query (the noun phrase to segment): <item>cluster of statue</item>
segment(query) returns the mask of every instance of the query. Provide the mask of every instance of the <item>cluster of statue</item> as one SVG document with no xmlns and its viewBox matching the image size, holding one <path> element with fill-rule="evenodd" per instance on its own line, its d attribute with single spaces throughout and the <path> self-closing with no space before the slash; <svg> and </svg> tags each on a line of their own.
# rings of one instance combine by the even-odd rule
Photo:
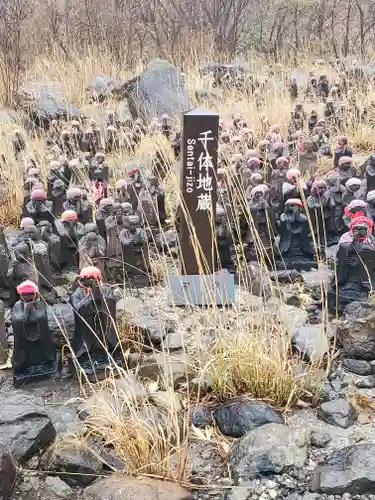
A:
<svg viewBox="0 0 375 500">
<path fill-rule="evenodd" d="M 17 388 L 23 384 L 50 377 L 61 377 L 63 368 L 62 347 L 69 344 L 67 370 L 64 375 L 73 375 L 77 373 L 94 380 L 101 376 L 108 367 L 123 366 L 124 362 L 123 354 L 117 337 L 116 316 L 116 300 L 112 287 L 102 281 L 101 270 L 93 266 L 87 266 L 80 270 L 74 289 L 65 303 L 50 305 L 43 300 L 38 285 L 33 281 L 27 279 L 17 286 L 18 299 L 12 308 L 12 323 L 14 338 L 14 347 L 12 361 L 14 383 Z"/>
<path fill-rule="evenodd" d="M 308 132 L 304 126 L 306 122 L 303 108 L 298 104 L 293 112 L 289 130 L 293 127 L 298 130 L 296 141 L 285 140 L 278 125 L 272 125 L 265 132 L 265 138 L 256 144 L 255 137 L 242 116 L 234 115 L 231 126 L 226 126 L 220 120 L 219 151 L 219 167 L 217 171 L 217 183 L 218 199 L 216 209 L 216 230 L 219 259 L 218 266 L 236 272 L 240 256 L 248 261 L 262 261 L 271 269 L 287 269 L 304 270 L 314 268 L 321 261 L 330 262 L 327 258 L 327 248 L 337 245 L 337 275 L 331 289 L 331 305 L 342 311 L 347 303 L 368 293 L 372 288 L 371 279 L 366 281 L 363 276 L 373 276 L 372 266 L 375 261 L 375 248 L 372 244 L 373 224 L 375 213 L 375 154 L 371 155 L 364 164 L 356 168 L 353 158 L 353 151 L 346 136 L 340 136 L 331 153 L 329 128 L 326 120 L 316 118 L 314 127 L 309 126 L 316 113 L 308 118 Z M 319 157 L 328 154 L 332 159 L 332 169 L 324 175 L 320 174 L 318 167 Z M 176 136 L 171 146 L 175 149 Z"/>
</svg>

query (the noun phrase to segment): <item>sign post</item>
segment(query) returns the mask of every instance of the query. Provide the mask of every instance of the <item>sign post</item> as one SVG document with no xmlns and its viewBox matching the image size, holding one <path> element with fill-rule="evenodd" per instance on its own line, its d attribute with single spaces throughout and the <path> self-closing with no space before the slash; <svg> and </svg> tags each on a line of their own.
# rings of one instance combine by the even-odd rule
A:
<svg viewBox="0 0 375 500">
<path fill-rule="evenodd" d="M 188 304 L 205 305 L 212 303 L 221 304 L 234 302 L 234 277 L 225 271 L 215 272 L 217 255 L 216 245 L 215 222 L 217 191 L 218 136 L 219 114 L 200 108 L 196 108 L 183 115 L 182 150 L 181 195 L 182 203 L 180 207 L 180 232 L 181 276 L 169 276 L 172 303 L 176 305 L 184 305 Z"/>
</svg>

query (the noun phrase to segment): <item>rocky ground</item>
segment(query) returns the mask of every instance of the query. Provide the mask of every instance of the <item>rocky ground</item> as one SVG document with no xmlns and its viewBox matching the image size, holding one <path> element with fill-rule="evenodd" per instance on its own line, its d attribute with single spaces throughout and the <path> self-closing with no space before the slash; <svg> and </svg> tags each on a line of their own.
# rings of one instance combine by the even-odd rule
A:
<svg viewBox="0 0 375 500">
<path fill-rule="evenodd" d="M 0 440 L 2 452 L 2 472 L 0 484 L 4 497 L 15 479 L 14 500 L 56 500 L 60 499 L 107 500 L 165 500 L 216 500 L 285 499 L 290 500 L 375 499 L 375 365 L 373 361 L 338 357 L 325 383 L 320 401 L 300 400 L 296 409 L 283 415 L 267 403 L 240 397 L 219 404 L 209 396 L 191 406 L 189 440 L 184 449 L 186 456 L 184 488 L 158 479 L 139 479 L 119 474 L 124 468 L 124 463 L 113 447 L 103 447 L 99 439 L 90 433 L 93 418 L 106 425 L 108 403 L 118 411 L 118 401 L 133 397 L 151 420 L 165 426 L 172 407 L 186 417 L 186 382 L 192 392 L 199 384 L 194 371 L 193 348 L 199 356 L 199 350 L 210 349 L 220 336 L 221 330 L 211 326 L 229 322 L 249 319 L 249 309 L 255 314 L 261 309 L 277 319 L 291 332 L 294 345 L 307 352 L 301 368 L 329 351 L 330 343 L 322 333 L 317 296 L 317 285 L 329 279 L 329 271 L 323 268 L 304 275 L 304 291 L 311 299 L 301 308 L 301 289 L 291 284 L 280 286 L 283 301 L 268 294 L 266 281 L 258 290 L 262 291 L 257 296 L 238 286 L 236 309 L 217 310 L 213 316 L 203 310 L 192 313 L 184 309 L 171 309 L 164 286 L 128 292 L 118 303 L 118 316 L 142 336 L 143 352 L 129 356 L 134 369 L 117 383 L 120 388 L 114 401 L 113 392 L 102 387 L 93 394 L 88 386 L 80 386 L 76 380 L 50 381 L 14 391 L 9 371 L 1 371 L 0 390 Z M 17 480 L 14 467 L 4 449 L 10 449 L 19 468 Z M 160 381 L 155 386 L 139 382 L 145 378 Z M 324 369 L 317 372 L 317 382 L 324 380 Z M 343 352 L 352 353 L 346 340 Z M 209 376 L 204 389 L 209 392 Z"/>
</svg>

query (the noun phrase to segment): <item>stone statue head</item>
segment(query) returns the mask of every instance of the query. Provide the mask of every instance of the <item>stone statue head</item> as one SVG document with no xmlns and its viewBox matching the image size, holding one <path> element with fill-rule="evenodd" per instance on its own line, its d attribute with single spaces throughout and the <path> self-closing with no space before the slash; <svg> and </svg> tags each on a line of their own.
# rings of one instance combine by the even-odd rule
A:
<svg viewBox="0 0 375 500">
<path fill-rule="evenodd" d="M 373 227 L 373 221 L 367 217 L 363 216 L 360 216 L 353 219 L 350 224 L 349 229 L 354 241 L 362 242 L 371 235 Z"/>
<path fill-rule="evenodd" d="M 285 203 L 284 212 L 287 213 L 285 214 L 296 215 L 302 212 L 303 204 L 301 200 L 297 198 L 289 198 Z"/>
<path fill-rule="evenodd" d="M 361 187 L 362 183 L 360 179 L 356 178 L 350 178 L 345 184 L 346 188 L 353 193 L 358 192 Z"/>
<path fill-rule="evenodd" d="M 37 211 L 41 210 L 45 205 L 46 199 L 46 194 L 44 190 L 42 189 L 33 189 L 30 195 L 30 200 L 31 200 L 34 207 Z"/>
</svg>

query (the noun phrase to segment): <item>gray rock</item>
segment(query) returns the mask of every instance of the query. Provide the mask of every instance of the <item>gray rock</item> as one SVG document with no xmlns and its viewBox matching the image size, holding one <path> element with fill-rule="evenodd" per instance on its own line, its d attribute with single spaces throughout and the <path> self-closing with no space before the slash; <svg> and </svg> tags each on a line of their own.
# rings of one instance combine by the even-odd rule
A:
<svg viewBox="0 0 375 500">
<path fill-rule="evenodd" d="M 137 373 L 139 377 L 155 381 L 158 380 L 162 382 L 166 387 L 171 386 L 175 388 L 181 383 L 187 383 L 193 376 L 193 367 L 188 357 L 185 353 L 173 353 L 170 357 L 164 353 L 156 352 L 152 354 L 145 354 L 139 362 L 137 369 Z"/>
<path fill-rule="evenodd" d="M 225 402 L 216 409 L 214 413 L 214 417 L 220 431 L 225 435 L 233 437 L 240 437 L 250 430 L 265 424 L 274 423 L 283 424 L 284 421 L 281 415 L 273 408 L 269 405 L 261 401 L 241 399 L 233 399 Z"/>
<path fill-rule="evenodd" d="M 96 75 L 88 86 L 86 90 L 89 92 L 92 99 L 95 100 L 101 101 L 113 95 L 120 97 L 123 93 L 122 88 L 122 83 L 114 78 L 106 76 L 108 75 L 98 74 L 100 75 Z"/>
<path fill-rule="evenodd" d="M 222 500 L 251 500 L 253 497 L 254 488 L 245 486 L 247 485 L 240 485 L 242 486 L 238 486 L 228 489 L 230 490 L 225 491 L 222 497 Z"/>
<path fill-rule="evenodd" d="M 147 70 L 140 75 L 127 82 L 124 86 L 128 101 L 130 110 L 134 119 L 141 117 L 148 124 L 155 116 L 160 117 L 166 113 L 171 119 L 177 116 L 193 107 L 177 70 L 174 65 L 165 60 L 155 59 L 148 64 Z"/>
<path fill-rule="evenodd" d="M 333 495 L 340 495 L 347 493 L 358 495 L 368 493 L 373 493 L 375 490 L 375 444 L 371 443 L 359 443 L 336 451 L 331 454 L 322 465 L 317 466 L 313 483 L 313 489 L 318 492 Z"/>
<path fill-rule="evenodd" d="M 198 403 L 190 409 L 190 423 L 195 427 L 201 428 L 213 425 L 214 423 L 212 408 L 211 408 L 206 405 Z"/>
<path fill-rule="evenodd" d="M 302 277 L 307 289 L 312 293 L 313 297 L 320 299 L 321 297 L 321 287 L 326 288 L 328 287 L 331 281 L 333 273 L 325 264 L 319 264 L 317 269 L 309 271 L 302 271 Z"/>
<path fill-rule="evenodd" d="M 56 432 L 48 415 L 45 409 L 43 399 L 23 390 L 13 390 L 0 395 L 0 446 L 10 451 L 15 459 L 21 463 L 25 462 L 51 442 L 55 438 Z"/>
<path fill-rule="evenodd" d="M 75 408 L 61 405 L 55 406 L 50 405 L 47 409 L 47 413 L 57 433 L 61 433 L 68 432 L 82 434 L 86 431 L 86 427 L 78 418 L 77 412 Z"/>
<path fill-rule="evenodd" d="M 301 430 L 292 429 L 280 424 L 270 423 L 251 430 L 241 438 L 234 442 L 229 453 L 229 465 L 232 476 L 237 485 L 240 480 L 248 481 L 262 475 L 279 474 L 298 470 L 304 467 L 307 457 L 309 441 L 309 434 L 305 429 Z"/>
<path fill-rule="evenodd" d="M 317 418 L 331 425 L 338 426 L 343 428 L 347 428 L 354 424 L 357 419 L 358 414 L 356 410 L 347 400 L 343 399 L 338 399 L 328 402 L 322 403 L 318 409 L 317 414 Z"/>
<path fill-rule="evenodd" d="M 375 375 L 375 362 L 371 361 L 367 361 L 358 359 L 343 358 L 343 368 L 350 372 L 355 374 L 364 376 L 369 375 Z"/>
<path fill-rule="evenodd" d="M 322 448 L 326 446 L 332 439 L 329 433 L 328 432 L 320 431 L 313 431 L 311 435 L 311 445 L 317 448 Z"/>
<path fill-rule="evenodd" d="M 373 375 L 369 375 L 371 376 L 363 377 L 355 382 L 355 385 L 357 388 L 370 389 L 375 387 L 375 376 Z"/>
<path fill-rule="evenodd" d="M 159 347 L 166 336 L 168 332 L 165 324 L 161 323 L 161 320 L 157 318 L 151 317 L 141 314 L 139 316 L 133 318 L 128 321 L 128 326 L 138 332 L 143 341 L 146 346 L 154 346 Z"/>
<path fill-rule="evenodd" d="M 304 355 L 308 361 L 321 361 L 329 351 L 329 341 L 323 325 L 305 325 L 300 327 L 299 327 L 293 332 L 292 339 L 292 345 L 300 351 L 302 355 Z"/>
<path fill-rule="evenodd" d="M 65 481 L 71 486 L 85 486 L 91 483 L 95 480 L 96 476 L 100 474 L 103 468 L 103 464 L 90 450 L 79 443 L 72 443 L 67 440 L 64 444 L 63 438 L 60 442 L 52 446 L 42 461 L 43 467 L 50 471 L 63 472 Z"/>
<path fill-rule="evenodd" d="M 0 451 L 0 500 L 6 500 L 11 498 L 11 494 L 15 485 L 17 477 L 17 470 L 16 465 L 10 453 L 4 449 Z"/>
<path fill-rule="evenodd" d="M 354 302 L 345 306 L 344 315 L 345 320 L 339 323 L 338 328 L 338 340 L 342 348 L 344 357 L 356 359 L 369 360 L 375 360 L 375 308 L 371 305 L 358 302 Z"/>
<path fill-rule="evenodd" d="M 177 245 L 178 239 L 178 234 L 176 230 L 170 229 L 172 230 L 162 231 L 158 232 L 155 237 L 155 243 L 159 251 L 163 251 L 168 252 L 169 249 L 173 248 Z"/>
<path fill-rule="evenodd" d="M 47 498 L 55 497 L 60 498 L 68 498 L 72 495 L 73 491 L 71 487 L 65 482 L 58 477 L 48 476 L 47 477 L 43 486 L 43 494 L 48 495 Z"/>
<path fill-rule="evenodd" d="M 100 480 L 85 489 L 83 495 L 83 500 L 133 500 L 137 499 L 148 500 L 193 500 L 194 496 L 176 483 L 145 477 L 134 477 L 119 475 L 113 475 L 105 479 Z"/>
<path fill-rule="evenodd" d="M 49 121 L 56 119 L 63 119 L 69 117 L 80 117 L 80 111 L 74 106 L 66 103 L 62 90 L 58 85 L 40 81 L 31 81 L 20 88 L 16 96 L 17 103 L 25 112 L 26 110 L 37 126 L 46 126 Z"/>
<path fill-rule="evenodd" d="M 183 337 L 181 333 L 172 333 L 168 334 L 165 340 L 164 345 L 167 350 L 171 352 L 180 350 L 182 349 L 184 344 L 183 341 Z"/>
<path fill-rule="evenodd" d="M 51 333 L 52 340 L 57 347 L 61 347 L 73 339 L 75 331 L 75 321 L 74 312 L 69 303 L 60 303 L 47 308 L 47 312 L 48 326 Z"/>
</svg>

